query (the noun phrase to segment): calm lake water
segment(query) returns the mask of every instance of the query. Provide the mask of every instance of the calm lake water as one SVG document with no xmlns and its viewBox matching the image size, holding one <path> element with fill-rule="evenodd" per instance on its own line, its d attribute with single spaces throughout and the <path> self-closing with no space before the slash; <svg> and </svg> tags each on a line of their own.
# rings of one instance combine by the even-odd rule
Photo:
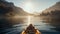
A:
<svg viewBox="0 0 60 34">
<path fill-rule="evenodd" d="M 30 23 L 31 23 L 36 26 L 34 27 L 36 28 L 43 34 L 60 34 L 60 31 L 59 31 L 55 29 L 59 29 L 60 27 L 57 28 L 49 23 L 47 22 L 46 24 L 45 20 L 43 20 L 39 17 L 31 17 L 30 19 Z M 17 24 L 12 26 L 12 27 L 4 29 L 1 29 L 0 27 L 0 33 L 3 34 L 21 34 L 21 33 L 28 25 L 27 26 L 28 22 L 28 19 L 25 19 L 25 23 L 21 24 Z"/>
</svg>

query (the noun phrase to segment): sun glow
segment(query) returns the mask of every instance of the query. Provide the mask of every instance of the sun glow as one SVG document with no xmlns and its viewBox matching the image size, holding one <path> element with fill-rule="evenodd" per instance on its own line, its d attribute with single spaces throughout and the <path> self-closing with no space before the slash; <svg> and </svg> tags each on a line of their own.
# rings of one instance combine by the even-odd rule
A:
<svg viewBox="0 0 60 34">
<path fill-rule="evenodd" d="M 33 9 L 33 4 L 30 2 L 26 2 L 24 5 L 24 10 L 28 12 L 29 13 L 31 13 Z"/>
</svg>

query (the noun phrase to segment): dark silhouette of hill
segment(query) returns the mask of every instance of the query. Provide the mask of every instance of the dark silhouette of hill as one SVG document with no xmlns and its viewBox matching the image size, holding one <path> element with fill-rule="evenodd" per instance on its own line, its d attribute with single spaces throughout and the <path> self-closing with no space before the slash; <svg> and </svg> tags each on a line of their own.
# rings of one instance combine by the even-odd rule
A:
<svg viewBox="0 0 60 34">
<path fill-rule="evenodd" d="M 8 16 L 13 16 L 17 14 L 18 15 L 24 15 L 22 16 L 29 14 L 22 9 L 22 8 L 14 6 L 15 5 L 11 2 L 9 2 L 2 0 L 0 0 L 0 15 L 1 15 L 5 16 L 3 15 Z"/>
<path fill-rule="evenodd" d="M 22 16 L 27 16 L 29 14 L 22 9 L 23 8 L 17 7 L 11 2 L 8 2 L 4 0 L 0 0 L 0 28 L 3 29 L 10 27 L 12 27 L 12 25 L 19 24 L 19 23 L 23 23 L 24 22 L 24 18 L 17 18 L 17 15 Z M 16 18 L 13 17 L 16 16 Z"/>
</svg>

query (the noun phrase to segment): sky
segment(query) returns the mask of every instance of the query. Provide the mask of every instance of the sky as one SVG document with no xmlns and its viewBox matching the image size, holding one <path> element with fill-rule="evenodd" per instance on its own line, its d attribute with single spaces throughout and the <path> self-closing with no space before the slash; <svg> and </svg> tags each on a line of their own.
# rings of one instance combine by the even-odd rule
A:
<svg viewBox="0 0 60 34">
<path fill-rule="evenodd" d="M 53 5 L 57 2 L 60 1 L 60 0 L 7 0 L 5 1 L 12 2 L 13 2 L 15 6 L 20 7 L 25 11 L 30 13 L 37 12 L 41 12 L 47 8 L 51 7 Z"/>
</svg>

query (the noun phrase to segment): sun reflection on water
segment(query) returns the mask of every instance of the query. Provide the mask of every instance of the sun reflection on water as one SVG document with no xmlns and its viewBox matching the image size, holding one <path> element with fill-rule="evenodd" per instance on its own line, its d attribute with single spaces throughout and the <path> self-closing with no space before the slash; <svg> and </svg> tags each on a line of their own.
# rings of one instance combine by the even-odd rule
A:
<svg viewBox="0 0 60 34">
<path fill-rule="evenodd" d="M 28 16 L 28 21 L 27 25 L 31 24 L 31 16 Z"/>
</svg>

